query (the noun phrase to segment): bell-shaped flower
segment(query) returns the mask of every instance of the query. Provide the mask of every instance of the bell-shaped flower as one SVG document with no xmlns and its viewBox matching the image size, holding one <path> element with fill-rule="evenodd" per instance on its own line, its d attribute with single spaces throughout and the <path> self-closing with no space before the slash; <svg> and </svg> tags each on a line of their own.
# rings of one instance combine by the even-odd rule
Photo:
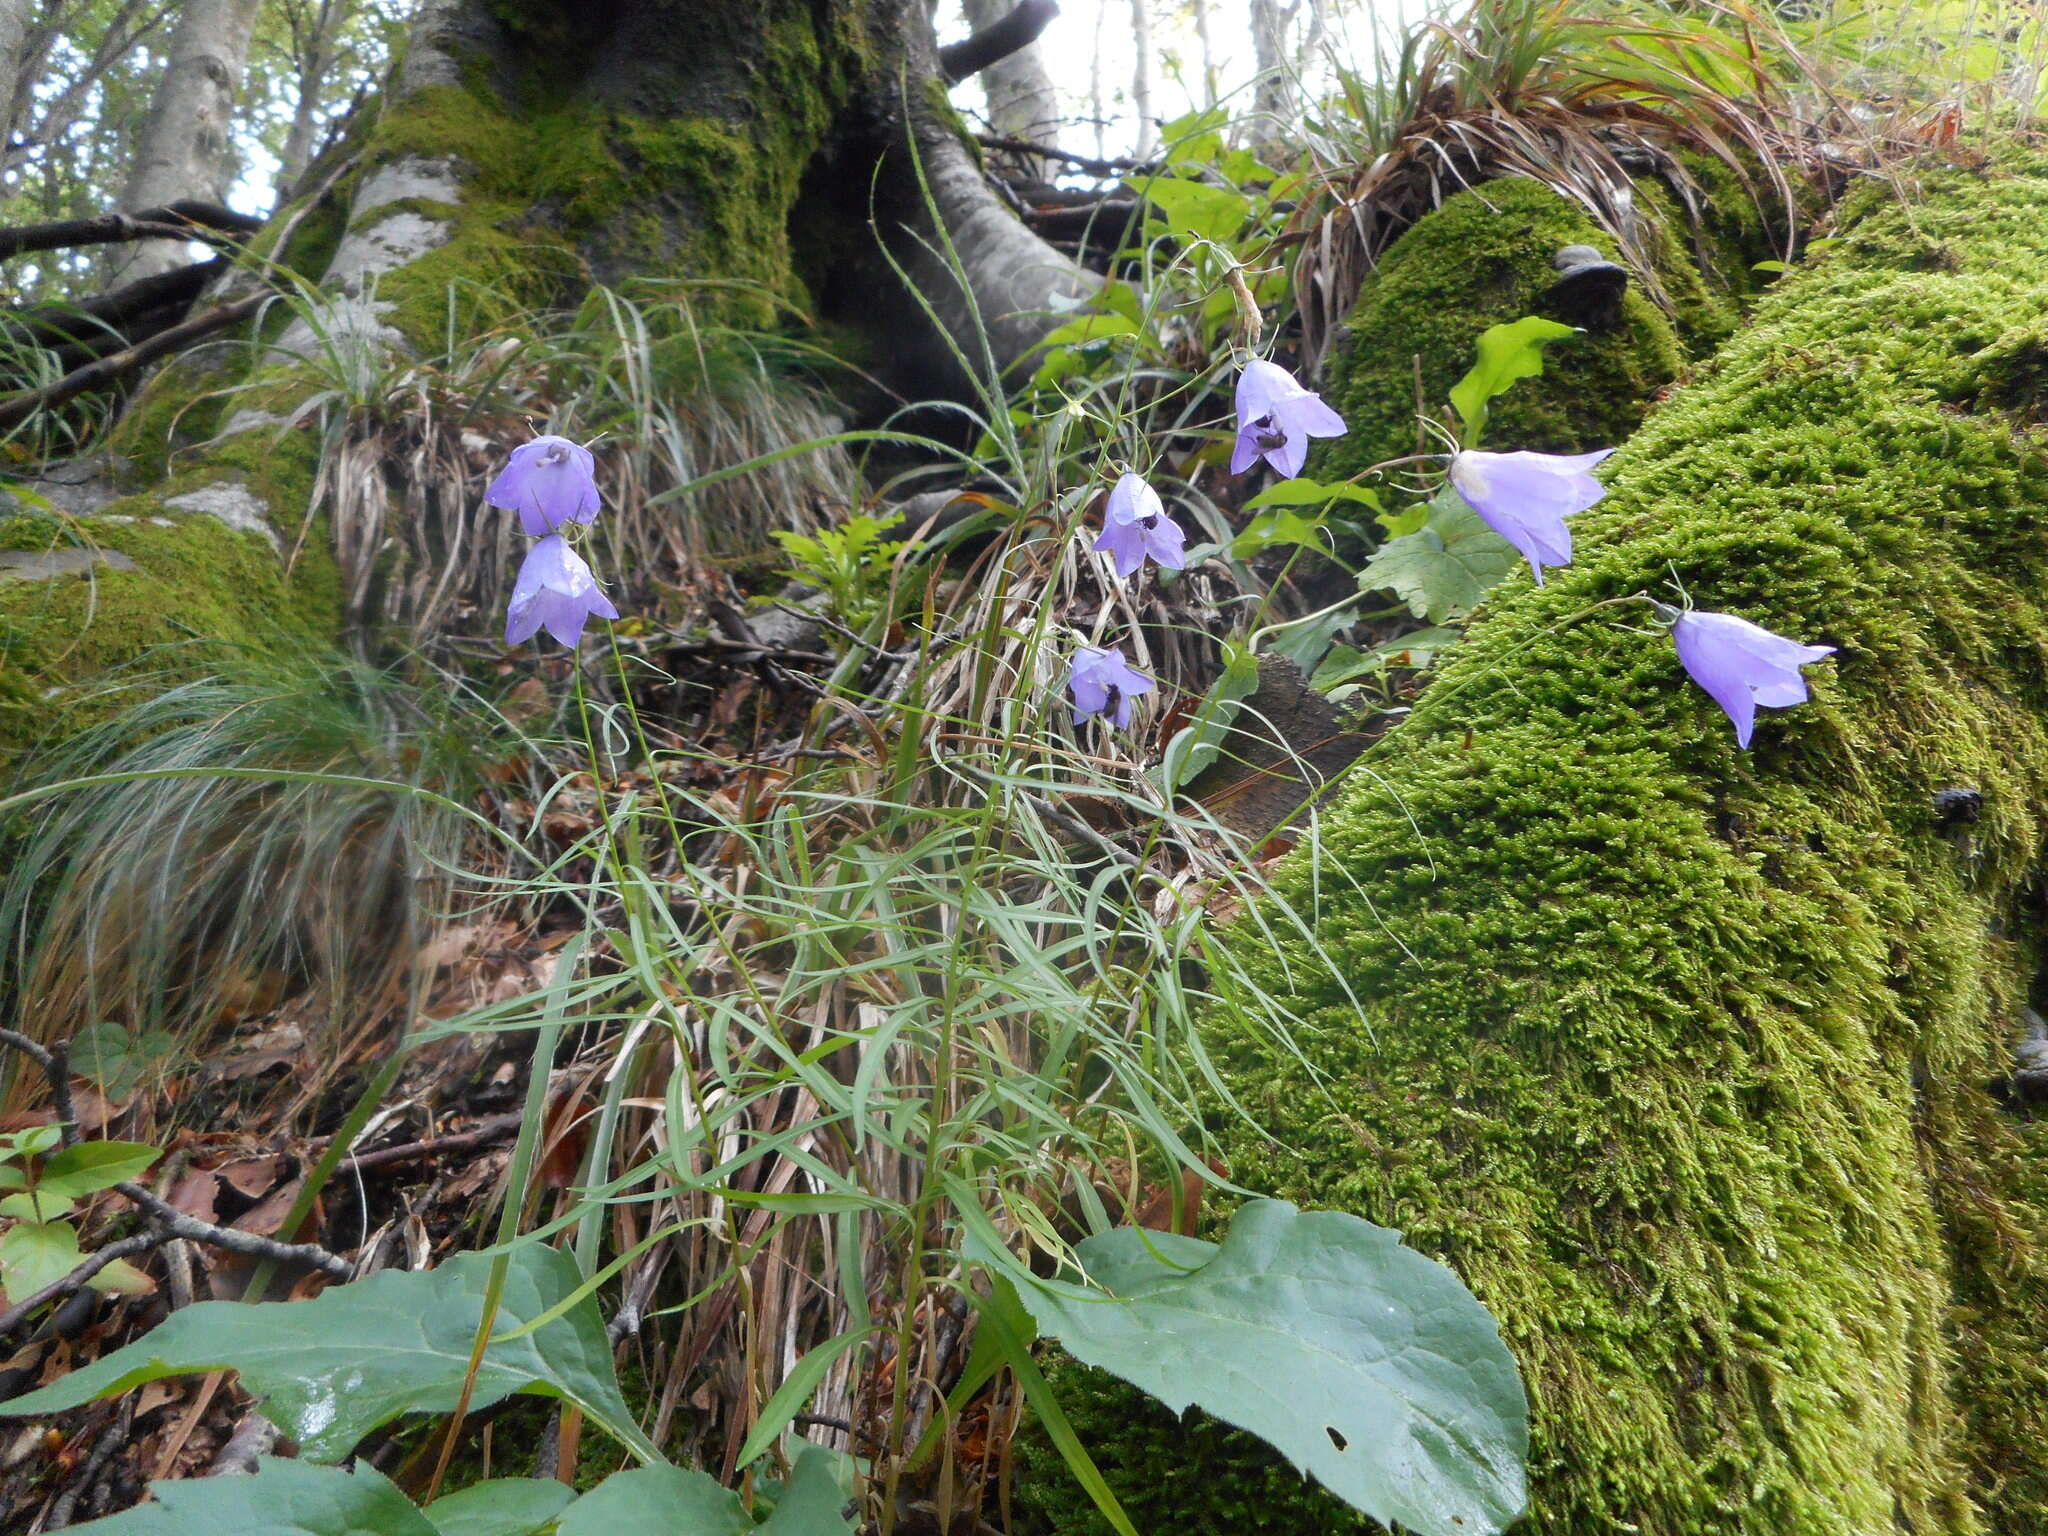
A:
<svg viewBox="0 0 2048 1536">
<path fill-rule="evenodd" d="M 1809 689 L 1800 669 L 1831 655 L 1835 647 L 1800 644 L 1739 617 L 1724 613 L 1684 612 L 1673 622 L 1673 637 L 1681 663 L 1690 677 L 1720 705 L 1733 722 L 1739 747 L 1749 747 L 1757 706 L 1786 707 L 1805 702 Z"/>
<path fill-rule="evenodd" d="M 1125 579 L 1138 570 L 1148 555 L 1165 569 L 1184 569 L 1184 531 L 1166 514 L 1160 497 L 1138 474 L 1126 472 L 1109 494 L 1103 531 L 1092 548 L 1111 554 L 1118 579 Z"/>
<path fill-rule="evenodd" d="M 1066 685 L 1072 699 L 1077 723 L 1099 714 L 1106 714 L 1117 729 L 1129 727 L 1133 699 L 1154 690 L 1154 680 L 1130 667 L 1119 650 L 1081 646 L 1074 655 Z"/>
<path fill-rule="evenodd" d="M 590 615 L 617 620 L 619 612 L 600 590 L 589 567 L 559 535 L 542 538 L 529 551 L 518 574 L 507 614 L 506 644 L 522 644 L 543 627 L 563 646 L 576 647 Z"/>
<path fill-rule="evenodd" d="M 519 513 L 523 532 L 537 537 L 552 534 L 566 522 L 592 523 L 600 510 L 601 500 L 594 478 L 594 458 L 587 448 L 560 436 L 541 435 L 513 450 L 507 463 L 485 492 L 488 504 Z"/>
<path fill-rule="evenodd" d="M 1244 474 L 1261 456 L 1284 478 L 1298 477 L 1305 463 L 1309 438 L 1341 436 L 1347 429 L 1341 417 L 1316 394 L 1300 385 L 1287 371 L 1270 362 L 1254 358 L 1244 365 L 1236 388 L 1235 403 L 1239 426 L 1231 466 L 1232 474 Z"/>
<path fill-rule="evenodd" d="M 1581 455 L 1551 455 L 1533 452 L 1493 453 L 1467 449 L 1453 456 L 1449 473 L 1451 484 L 1478 516 L 1528 560 L 1538 586 L 1543 584 L 1543 567 L 1569 564 L 1573 545 L 1564 519 L 1599 502 L 1606 490 L 1589 472 L 1615 450 L 1605 449 Z"/>
</svg>

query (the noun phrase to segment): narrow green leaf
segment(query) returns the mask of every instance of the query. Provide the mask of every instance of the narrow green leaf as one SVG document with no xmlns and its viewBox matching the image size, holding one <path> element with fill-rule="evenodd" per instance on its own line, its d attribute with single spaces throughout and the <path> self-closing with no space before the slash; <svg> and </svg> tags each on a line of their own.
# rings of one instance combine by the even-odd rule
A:
<svg viewBox="0 0 2048 1536">
<path fill-rule="evenodd" d="M 1341 500 L 1361 503 L 1377 509 L 1382 505 L 1377 493 L 1365 487 L 1344 481 L 1326 484 L 1305 478 L 1294 478 L 1279 482 L 1254 496 L 1244 503 L 1245 510 L 1256 510 L 1272 506 L 1323 506 L 1333 501 Z"/>
<path fill-rule="evenodd" d="M 800 1359 L 764 1406 L 735 1463 L 739 1467 L 746 1467 L 768 1450 L 793 1418 L 803 1408 L 833 1362 L 868 1336 L 868 1330 L 855 1330 L 841 1335 L 813 1348 Z"/>
</svg>

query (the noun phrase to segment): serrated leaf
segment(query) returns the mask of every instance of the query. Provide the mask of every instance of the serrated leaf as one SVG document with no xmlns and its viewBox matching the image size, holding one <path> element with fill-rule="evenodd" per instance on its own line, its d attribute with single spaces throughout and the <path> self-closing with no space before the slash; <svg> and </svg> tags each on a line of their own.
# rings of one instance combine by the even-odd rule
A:
<svg viewBox="0 0 2048 1536">
<path fill-rule="evenodd" d="M 1239 1210 L 1221 1246 L 1124 1227 L 1086 1240 L 1075 1251 L 1092 1279 L 1119 1299 L 1107 1302 L 1091 1289 L 1034 1280 L 1005 1267 L 1039 1326 L 1078 1359 L 1124 1377 L 1179 1413 L 1194 1405 L 1264 1438 L 1335 1493 L 1376 1520 L 1429 1536 L 1493 1536 L 1519 1516 L 1526 1504 L 1527 1407 L 1517 1368 L 1492 1318 L 1449 1269 L 1400 1244 L 1399 1234 L 1342 1212 L 1303 1213 L 1284 1201 L 1256 1201 Z"/>
<path fill-rule="evenodd" d="M 1428 666 L 1435 656 L 1462 639 L 1462 631 L 1454 628 L 1431 626 L 1363 651 L 1348 645 L 1333 646 L 1310 680 L 1311 686 L 1326 693 L 1359 678 L 1383 673 L 1388 667 L 1419 668 Z"/>
<path fill-rule="evenodd" d="M 51 1385 L 0 1405 L 0 1417 L 50 1414 L 168 1376 L 235 1369 L 248 1390 L 266 1399 L 264 1410 L 314 1460 L 339 1460 L 372 1430 L 407 1412 L 447 1413 L 457 1406 L 481 1312 L 490 1256 L 468 1253 L 426 1273 L 389 1271 L 327 1291 L 310 1301 L 264 1306 L 209 1301 L 176 1311 L 141 1339 L 70 1373 Z M 609 1345 L 594 1301 L 586 1297 L 555 1319 L 519 1337 L 495 1341 L 485 1354 L 470 1403 L 472 1412 L 517 1392 L 560 1396 L 648 1461 L 661 1458 L 635 1425 L 617 1384 Z M 555 1249 L 529 1242 L 512 1253 L 496 1324 L 497 1334 L 509 1334 L 569 1298 L 582 1283 L 573 1259 Z"/>
<path fill-rule="evenodd" d="M 16 1304 L 68 1275 L 83 1259 L 75 1229 L 63 1221 L 35 1222 L 21 1221 L 0 1236 L 0 1284 L 11 1304 Z"/>
<path fill-rule="evenodd" d="M 94 1193 L 138 1176 L 162 1155 L 158 1149 L 142 1144 L 105 1141 L 81 1142 L 48 1157 L 35 1187 L 41 1192 L 68 1199 Z"/>
<path fill-rule="evenodd" d="M 144 1080 L 164 1070 L 178 1056 L 178 1041 L 169 1032 L 152 1028 L 132 1032 L 117 1022 L 102 1020 L 81 1031 L 71 1041 L 70 1062 L 73 1071 L 93 1081 L 110 1100 L 125 1100 Z"/>
<path fill-rule="evenodd" d="M 1488 328 L 1478 339 L 1476 363 L 1449 393 L 1464 427 L 1462 440 L 1465 447 L 1475 446 L 1484 427 L 1488 403 L 1521 379 L 1542 374 L 1544 346 L 1579 334 L 1576 328 L 1534 315 Z"/>
<path fill-rule="evenodd" d="M 433 1501 L 423 1512 L 440 1536 L 538 1536 L 553 1529 L 556 1520 L 576 1496 L 571 1488 L 551 1478 L 508 1478 L 483 1481 Z"/>
<path fill-rule="evenodd" d="M 1521 559 L 1510 544 L 1490 529 L 1453 489 L 1446 487 L 1430 505 L 1427 521 L 1419 531 L 1388 540 L 1372 557 L 1358 577 L 1361 590 L 1393 590 L 1417 617 L 1438 624 L 1471 610 Z"/>
<path fill-rule="evenodd" d="M 71 1529 L 94 1536 L 339 1536 L 443 1536 L 391 1481 L 365 1464 L 353 1472 L 280 1458 L 263 1458 L 252 1475 L 158 1481 L 149 1485 L 155 1501 Z"/>
</svg>

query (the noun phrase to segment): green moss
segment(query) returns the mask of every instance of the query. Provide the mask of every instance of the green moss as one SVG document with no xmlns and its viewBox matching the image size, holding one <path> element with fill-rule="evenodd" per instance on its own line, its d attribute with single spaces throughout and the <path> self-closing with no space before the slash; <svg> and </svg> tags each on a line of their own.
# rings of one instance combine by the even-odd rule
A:
<svg viewBox="0 0 2048 1536">
<path fill-rule="evenodd" d="M 2048 1529 L 2047 1146 L 1993 1102 L 2044 945 L 2035 867 L 2048 826 L 2048 459 L 2030 422 L 1957 404 L 1994 400 L 2048 302 L 2048 162 L 1978 173 L 1930 167 L 1909 212 L 1871 192 L 1845 214 L 1845 243 L 1771 291 L 1746 330 L 1615 457 L 1608 499 L 1574 523 L 1579 560 L 1539 591 L 1518 577 L 1327 817 L 1319 846 L 1281 867 L 1276 896 L 1307 915 L 1333 966 L 1241 926 L 1232 939 L 1252 978 L 1299 1013 L 1298 1057 L 1219 1010 L 1210 1020 L 1210 1054 L 1272 1139 L 1217 1122 L 1233 1177 L 1252 1187 L 1382 1221 L 1452 1265 L 1494 1311 L 1522 1362 L 1534 1409 L 1532 1536 L 1638 1531 L 1651 1536 L 2017 1536 Z M 1813 703 L 1765 715 L 1749 753 L 1637 610 L 1591 605 L 1662 586 L 1674 570 L 1697 603 L 1841 649 L 1812 673 Z M 1285 1501 L 1247 1525 L 1217 1522 L 1207 1477 L 1144 1491 L 1151 1530 L 1342 1530 L 1327 1499 Z M 1985 816 L 1967 835 L 1937 827 L 1929 797 L 1951 784 L 1981 790 Z M 1125 1476 L 1117 1413 L 1101 1404 L 1080 1427 L 1089 1446 Z"/>
<path fill-rule="evenodd" d="M 1324 394 L 1347 420 L 1348 434 L 1321 446 L 1309 473 L 1340 477 L 1415 450 L 1418 366 L 1425 407 L 1441 414 L 1449 389 L 1471 365 L 1477 338 L 1489 326 L 1541 311 L 1542 296 L 1559 279 L 1552 258 L 1564 245 L 1588 244 L 1615 260 L 1615 245 L 1581 209 L 1537 182 L 1507 178 L 1456 194 L 1400 237 L 1366 280 L 1326 372 Z M 1652 398 L 1684 367 L 1688 342 L 1709 344 L 1733 328 L 1733 306 L 1709 293 L 1672 233 L 1681 224 L 1661 187 L 1645 191 L 1644 200 L 1664 215 L 1652 224 L 1652 239 L 1677 322 L 1631 282 L 1619 326 L 1549 348 L 1544 376 L 1520 383 L 1492 406 L 1488 447 L 1576 452 L 1617 443 L 1639 423 Z"/>
<path fill-rule="evenodd" d="M 449 285 L 456 285 L 459 305 L 482 303 L 486 290 L 503 298 L 503 310 L 459 317 L 469 327 L 500 322 L 517 306 L 561 304 L 590 275 L 612 283 L 629 276 L 709 277 L 734 285 L 711 298 L 737 322 L 768 326 L 777 319 L 775 300 L 804 297 L 791 265 L 787 221 L 805 167 L 820 148 L 868 63 L 858 7 L 836 9 L 828 20 L 798 0 L 776 0 L 753 11 L 727 5 L 705 20 L 735 53 L 727 68 L 746 85 L 743 96 L 679 100 L 673 112 L 633 112 L 603 97 L 601 81 L 565 90 L 554 53 L 549 77 L 508 93 L 496 78 L 422 89 L 387 109 L 371 137 L 374 154 L 456 158 L 464 181 L 461 205 L 413 209 L 448 224 L 448 239 L 381 280 L 378 297 L 396 304 L 391 323 L 417 342 L 434 344 L 446 329 Z M 520 30 L 546 26 L 546 19 L 527 16 Z"/>
<path fill-rule="evenodd" d="M 41 513 L 0 519 L 0 550 L 106 550 L 134 562 L 134 570 L 102 564 L 82 574 L 0 583 L 0 759 L 36 738 L 78 697 L 155 648 L 196 640 L 257 647 L 330 642 L 339 631 L 342 602 L 339 577 L 324 520 L 300 534 L 311 504 L 317 447 L 308 431 L 259 428 L 221 440 L 183 459 L 167 455 L 151 469 L 154 490 L 110 502 L 94 516 L 72 519 Z M 291 562 L 289 568 L 261 533 L 234 530 L 210 515 L 165 506 L 166 498 L 225 482 L 240 485 L 264 502 Z M 114 702 L 105 698 L 64 722 L 71 727 Z"/>
</svg>

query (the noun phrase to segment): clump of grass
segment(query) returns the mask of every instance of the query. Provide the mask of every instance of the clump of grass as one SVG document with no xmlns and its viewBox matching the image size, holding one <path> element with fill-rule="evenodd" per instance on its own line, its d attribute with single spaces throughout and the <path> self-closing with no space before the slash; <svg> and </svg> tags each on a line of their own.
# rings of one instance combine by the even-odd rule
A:
<svg viewBox="0 0 2048 1536">
<path fill-rule="evenodd" d="M 18 1029 L 44 1040 L 64 1038 L 102 1019 L 175 1031 L 197 1042 L 220 1023 L 309 992 L 308 1018 L 340 1030 L 371 1023 L 389 1008 L 428 920 L 450 890 L 491 758 L 509 758 L 518 744 L 491 745 L 473 729 L 480 699 L 450 695 L 443 678 L 416 679 L 336 655 L 223 654 L 197 679 L 185 655 L 178 683 L 129 674 L 105 685 L 122 691 L 112 710 L 31 763 L 16 797 L 17 852 L 0 887 L 0 924 L 17 984 L 7 1002 Z M 111 702 L 103 693 L 74 707 L 104 712 Z"/>
</svg>

